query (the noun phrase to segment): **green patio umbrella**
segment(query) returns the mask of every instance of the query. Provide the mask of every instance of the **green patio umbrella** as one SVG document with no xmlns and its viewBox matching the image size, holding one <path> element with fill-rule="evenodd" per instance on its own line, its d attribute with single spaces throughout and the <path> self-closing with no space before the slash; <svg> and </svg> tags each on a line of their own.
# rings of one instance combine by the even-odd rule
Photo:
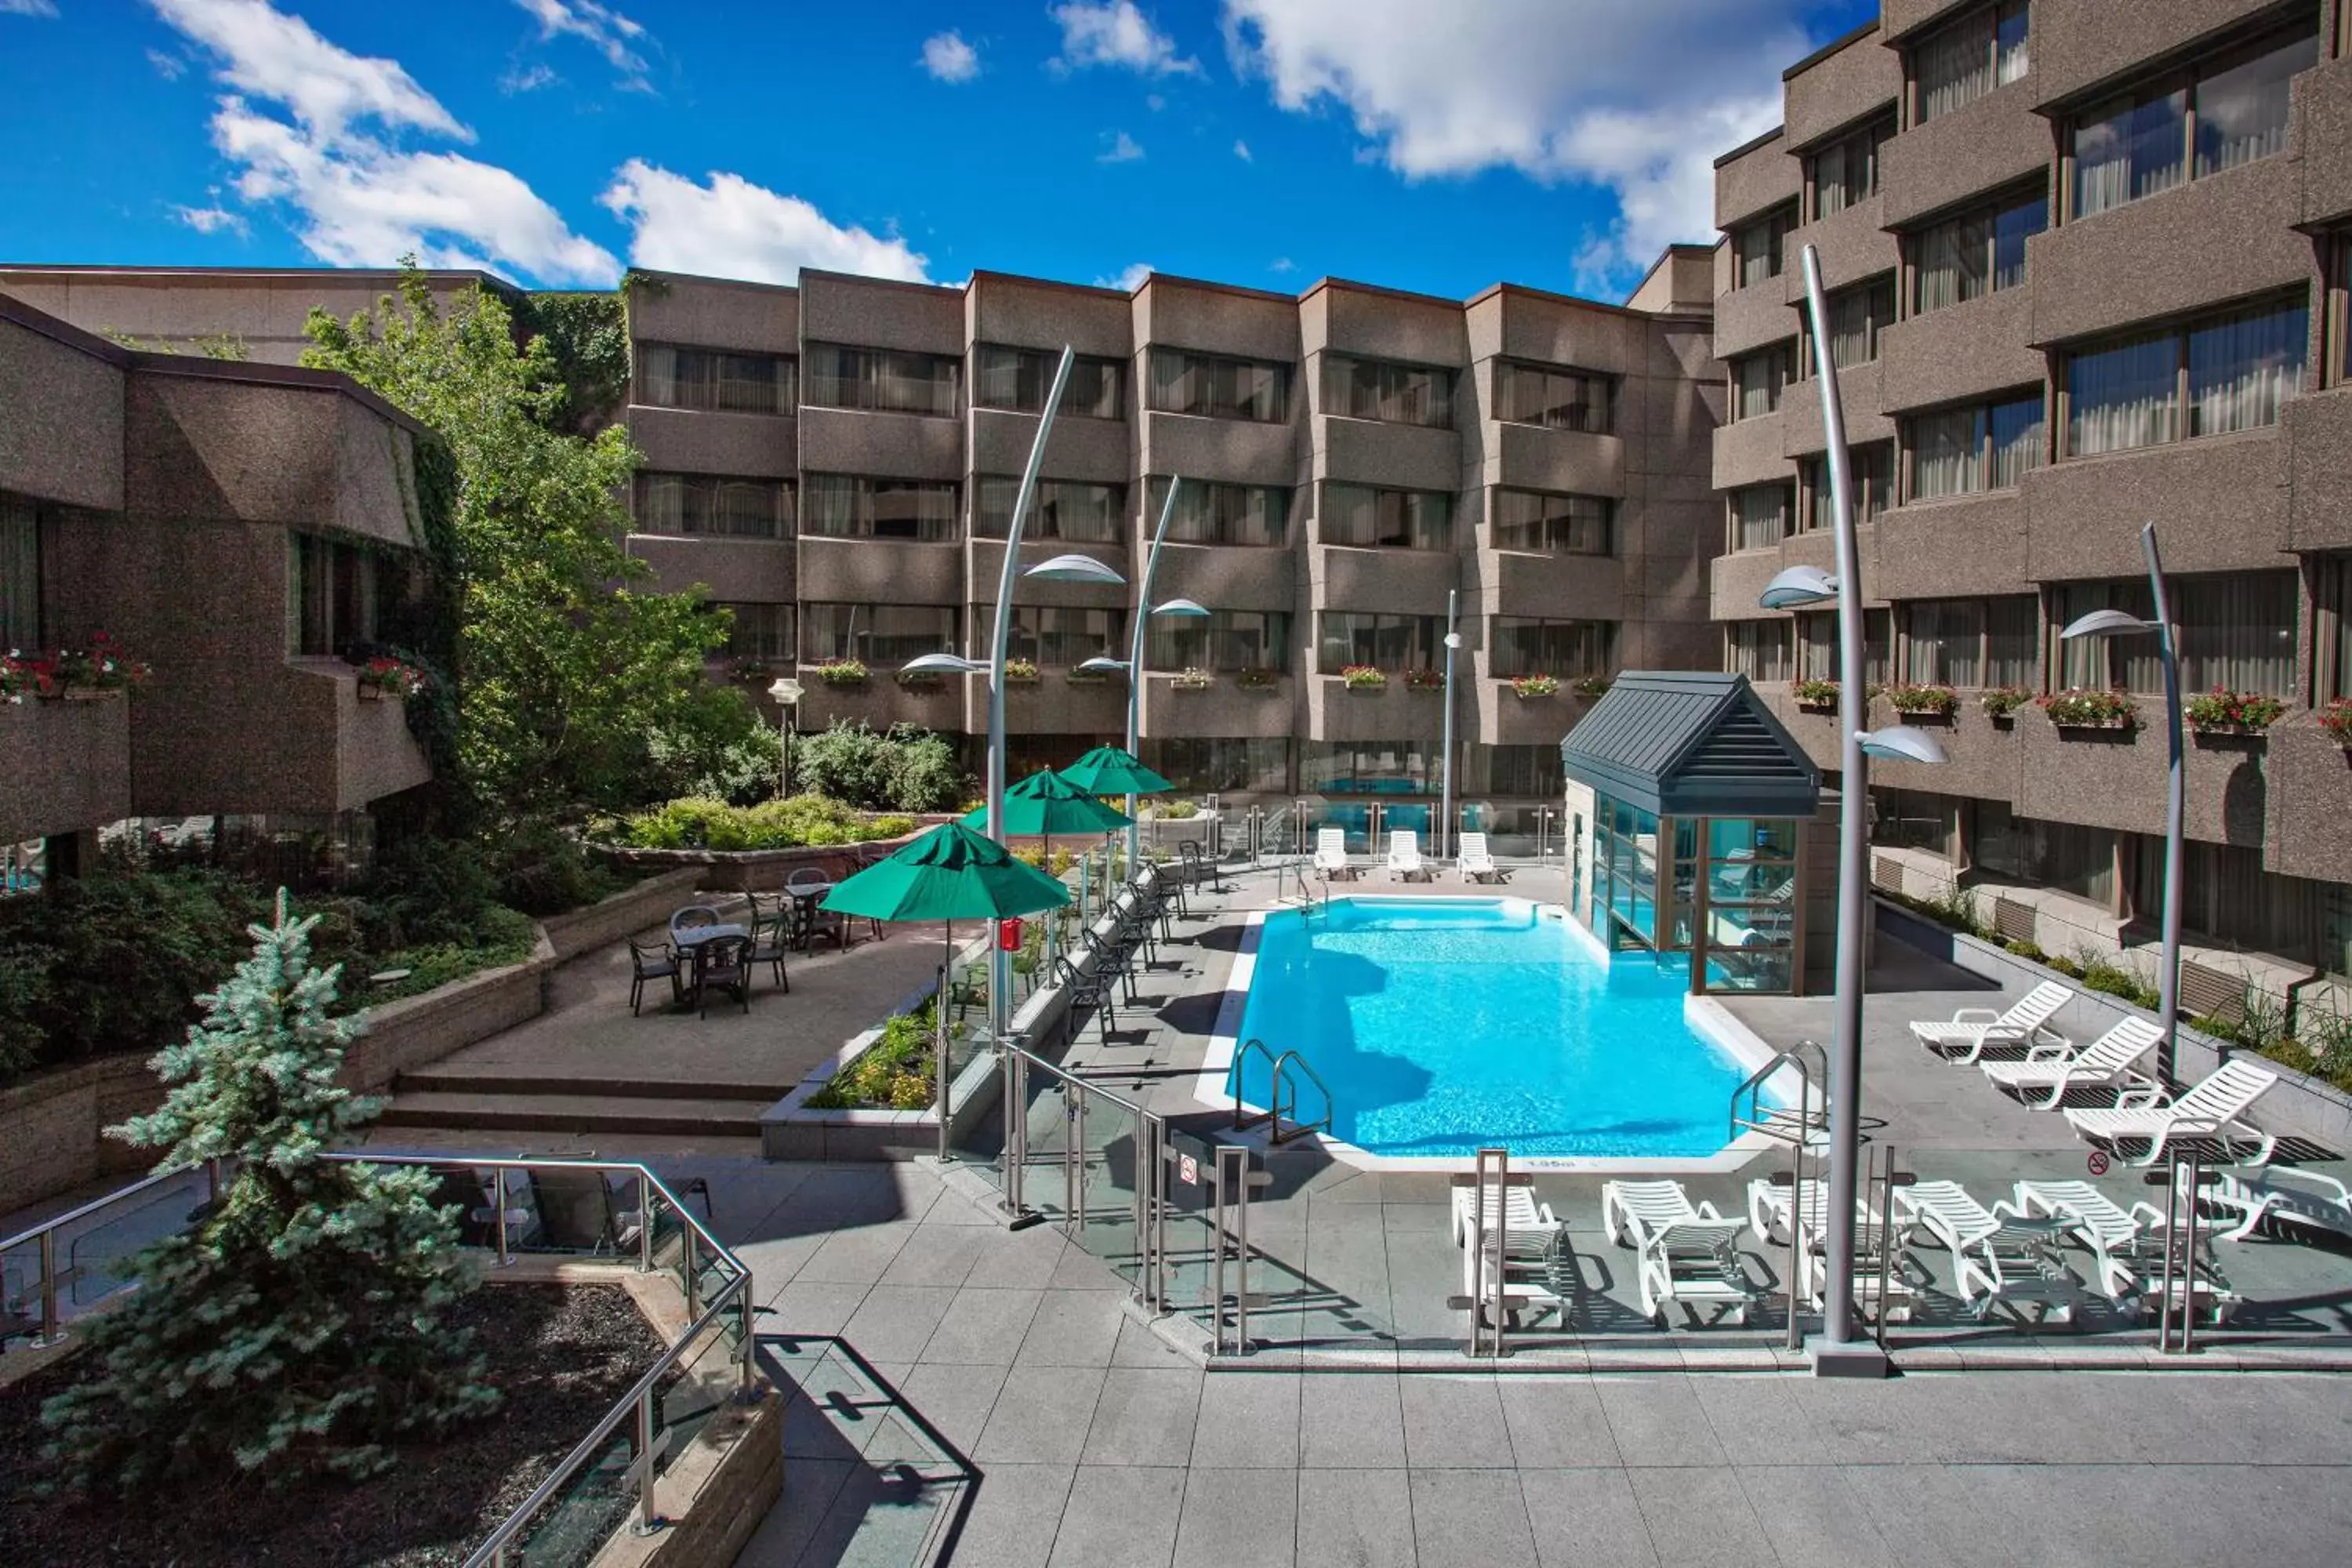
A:
<svg viewBox="0 0 2352 1568">
<path fill-rule="evenodd" d="M 1061 778 L 1091 795 L 1151 795 L 1173 791 L 1173 784 L 1143 764 L 1135 756 L 1118 747 L 1104 745 L 1090 750 L 1059 773 Z"/>
<path fill-rule="evenodd" d="M 1125 814 L 1100 802 L 1092 794 L 1048 769 L 1027 777 L 1004 792 L 1004 836 L 1038 837 L 1045 841 L 1046 866 L 1050 868 L 1050 838 L 1055 834 L 1106 833 L 1128 825 L 1131 819 Z M 988 822 L 984 805 L 961 819 L 964 826 L 985 831 Z"/>
<path fill-rule="evenodd" d="M 1069 903 L 1070 891 L 1057 879 L 1013 858 L 1005 847 L 958 823 L 947 823 L 908 844 L 879 862 L 840 881 L 825 896 L 819 907 L 848 916 L 900 921 L 939 919 L 948 923 L 949 962 L 953 963 L 951 921 L 956 919 L 1000 919 L 1027 914 Z"/>
</svg>

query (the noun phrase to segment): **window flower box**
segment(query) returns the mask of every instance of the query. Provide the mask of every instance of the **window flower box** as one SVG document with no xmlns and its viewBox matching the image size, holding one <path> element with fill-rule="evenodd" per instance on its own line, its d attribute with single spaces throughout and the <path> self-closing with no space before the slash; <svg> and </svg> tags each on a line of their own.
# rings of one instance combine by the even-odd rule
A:
<svg viewBox="0 0 2352 1568">
<path fill-rule="evenodd" d="M 1896 681 L 1885 689 L 1885 694 L 1895 712 L 1901 716 L 1948 720 L 1957 710 L 1958 700 L 1956 691 L 1948 686 Z"/>
<path fill-rule="evenodd" d="M 1350 691 L 1375 692 L 1384 690 L 1388 683 L 1387 674 L 1376 667 L 1360 664 L 1345 666 L 1339 673 L 1345 689 Z"/>
<path fill-rule="evenodd" d="M 1040 679 L 1040 669 L 1034 661 L 1024 658 L 1008 658 L 1004 666 L 1004 677 L 1007 684 L 1036 684 Z"/>
<path fill-rule="evenodd" d="M 423 671 L 401 660 L 386 657 L 371 658 L 359 668 L 356 678 L 358 696 L 364 700 L 407 700 L 421 696 L 430 684 Z"/>
<path fill-rule="evenodd" d="M 2327 704 L 2317 715 L 2319 725 L 2348 750 L 2352 750 L 2352 698 L 2339 698 Z"/>
<path fill-rule="evenodd" d="M 821 661 L 815 666 L 814 672 L 818 680 L 828 687 L 854 687 L 865 685 L 868 679 L 868 668 L 860 660 L 853 658 L 832 658 Z"/>
<path fill-rule="evenodd" d="M 1109 678 L 1108 672 L 1097 670 L 1087 670 L 1072 668 L 1066 671 L 1064 679 L 1069 685 L 1094 686 L 1108 684 Z"/>
<path fill-rule="evenodd" d="M 1510 681 L 1510 688 L 1516 697 L 1523 700 L 1557 696 L 1561 685 L 1556 677 L 1542 673 L 1530 673 L 1514 677 Z"/>
<path fill-rule="evenodd" d="M 1237 672 L 1235 684 L 1244 689 L 1259 691 L 1272 691 L 1278 688 L 1281 671 L 1269 668 L 1249 668 Z"/>
<path fill-rule="evenodd" d="M 1445 683 L 1444 672 L 1434 669 L 1422 668 L 1404 670 L 1402 677 L 1403 683 L 1408 689 L 1423 691 L 1442 690 Z"/>
<path fill-rule="evenodd" d="M 99 700 L 142 686 L 152 674 L 149 665 L 129 657 L 107 633 L 93 633 L 87 647 L 36 651 L 12 649 L 0 658 L 0 700 L 18 704 L 28 695 L 43 700 Z"/>
<path fill-rule="evenodd" d="M 1804 679 L 1794 682 L 1791 688 L 1791 695 L 1801 709 L 1820 711 L 1834 710 L 1838 706 L 1840 699 L 1839 683 L 1833 680 L 1819 679 Z"/>
<path fill-rule="evenodd" d="M 2284 701 L 2263 694 L 2236 692 L 2217 684 L 2210 691 L 2189 697 L 2184 706 L 2184 717 L 2189 726 L 2201 735 L 2260 735 L 2285 713 Z"/>
<path fill-rule="evenodd" d="M 2063 730 L 2120 731 L 2131 729 L 2137 721 L 2137 704 L 2123 692 L 2091 689 L 2074 689 L 2043 696 L 2037 700 L 2053 725 Z"/>
<path fill-rule="evenodd" d="M 943 678 L 938 673 L 927 670 L 908 672 L 902 671 L 896 678 L 898 683 L 903 689 L 922 694 L 937 693 L 946 689 Z"/>
<path fill-rule="evenodd" d="M 1575 680 L 1572 689 L 1577 696 L 1587 699 L 1597 699 L 1606 694 L 1614 683 L 1612 678 L 1605 676 L 1587 676 Z"/>
<path fill-rule="evenodd" d="M 2024 687 L 2004 686 L 1984 691 L 1979 700 L 1981 710 L 1997 724 L 2012 722 L 2016 711 L 2032 700 L 2032 695 Z"/>
<path fill-rule="evenodd" d="M 1183 691 L 1196 691 L 1209 689 L 1213 683 L 1213 677 L 1209 670 L 1196 667 L 1189 667 L 1176 673 L 1171 683 L 1173 689 Z"/>
</svg>

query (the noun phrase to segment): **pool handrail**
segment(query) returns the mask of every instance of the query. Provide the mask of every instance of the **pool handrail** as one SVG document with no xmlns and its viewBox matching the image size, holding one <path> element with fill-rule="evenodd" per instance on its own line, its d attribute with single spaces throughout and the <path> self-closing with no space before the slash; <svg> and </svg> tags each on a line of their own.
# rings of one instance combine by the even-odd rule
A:
<svg viewBox="0 0 2352 1568">
<path fill-rule="evenodd" d="M 1253 1037 L 1238 1046 L 1232 1065 L 1234 1101 L 1234 1130 L 1242 1131 L 1261 1122 L 1269 1123 L 1269 1142 L 1276 1145 L 1314 1131 L 1328 1129 L 1332 1123 L 1334 1101 L 1328 1086 L 1298 1050 L 1286 1048 L 1277 1055 L 1261 1039 Z M 1270 1069 L 1268 1110 L 1249 1111 L 1242 1096 L 1243 1068 L 1253 1051 L 1267 1059 Z M 1297 1081 L 1287 1075 L 1294 1065 L 1318 1089 L 1323 1098 L 1324 1113 L 1313 1122 L 1301 1122 L 1297 1114 Z M 1286 1131 L 1283 1121 L 1286 1114 L 1291 1124 Z"/>
<path fill-rule="evenodd" d="M 1728 1137 L 1735 1141 L 1744 1132 L 1759 1134 L 1779 1142 L 1815 1144 L 1825 1140 L 1827 1124 L 1826 1092 L 1828 1068 L 1825 1049 L 1815 1040 L 1804 1039 L 1777 1053 L 1748 1075 L 1731 1094 Z M 1762 1087 L 1783 1068 L 1794 1068 L 1802 1084 L 1796 1107 L 1766 1107 L 1761 1102 Z"/>
<path fill-rule="evenodd" d="M 1324 1110 L 1320 1118 L 1313 1123 L 1301 1122 L 1297 1116 L 1297 1084 L 1291 1081 L 1289 1100 L 1292 1126 L 1286 1133 L 1282 1128 L 1277 1110 L 1271 1129 L 1271 1142 L 1277 1145 L 1290 1139 L 1321 1129 L 1329 1129 L 1333 1116 L 1333 1100 L 1328 1087 L 1302 1055 L 1295 1049 L 1286 1049 L 1276 1059 L 1274 1073 L 1274 1097 L 1280 1105 L 1280 1089 L 1286 1068 L 1294 1065 L 1313 1083 L 1323 1098 Z"/>
</svg>

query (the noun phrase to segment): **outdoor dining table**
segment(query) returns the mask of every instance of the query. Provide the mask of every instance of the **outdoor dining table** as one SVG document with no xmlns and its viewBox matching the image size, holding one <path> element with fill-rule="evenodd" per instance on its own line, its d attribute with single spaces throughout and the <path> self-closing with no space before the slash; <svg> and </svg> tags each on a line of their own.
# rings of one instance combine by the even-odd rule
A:
<svg viewBox="0 0 2352 1568">
<path fill-rule="evenodd" d="M 806 952 L 812 944 L 816 907 L 836 884 L 834 880 L 821 882 L 803 881 L 787 886 L 783 890 L 793 903 L 793 942 L 796 949 Z M 843 946 L 848 945 L 846 920 L 843 923 Z"/>
<path fill-rule="evenodd" d="M 674 932 L 673 944 L 683 953 L 689 953 L 704 942 L 720 937 L 746 937 L 750 933 L 744 925 L 734 923 L 721 923 L 711 925 L 681 929 Z"/>
</svg>

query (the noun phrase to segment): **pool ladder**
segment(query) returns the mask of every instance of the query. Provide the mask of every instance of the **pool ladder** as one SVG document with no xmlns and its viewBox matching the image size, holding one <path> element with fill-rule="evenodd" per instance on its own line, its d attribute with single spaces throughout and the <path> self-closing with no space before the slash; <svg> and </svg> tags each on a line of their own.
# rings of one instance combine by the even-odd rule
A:
<svg viewBox="0 0 2352 1568">
<path fill-rule="evenodd" d="M 1278 1057 L 1261 1040 L 1254 1037 L 1244 1042 L 1237 1052 L 1233 1068 L 1234 1099 L 1234 1130 L 1242 1131 L 1264 1121 L 1270 1124 L 1270 1142 L 1276 1146 L 1293 1138 L 1331 1127 L 1333 1100 L 1327 1085 L 1297 1050 L 1284 1050 Z M 1271 1067 L 1268 1110 L 1248 1111 L 1242 1098 L 1243 1072 L 1253 1053 L 1265 1057 Z M 1293 1068 L 1311 1082 L 1322 1098 L 1323 1112 L 1312 1122 L 1299 1122 L 1297 1113 L 1297 1080 L 1291 1074 Z M 1286 1115 L 1290 1121 L 1289 1128 L 1283 1126 Z"/>
</svg>

